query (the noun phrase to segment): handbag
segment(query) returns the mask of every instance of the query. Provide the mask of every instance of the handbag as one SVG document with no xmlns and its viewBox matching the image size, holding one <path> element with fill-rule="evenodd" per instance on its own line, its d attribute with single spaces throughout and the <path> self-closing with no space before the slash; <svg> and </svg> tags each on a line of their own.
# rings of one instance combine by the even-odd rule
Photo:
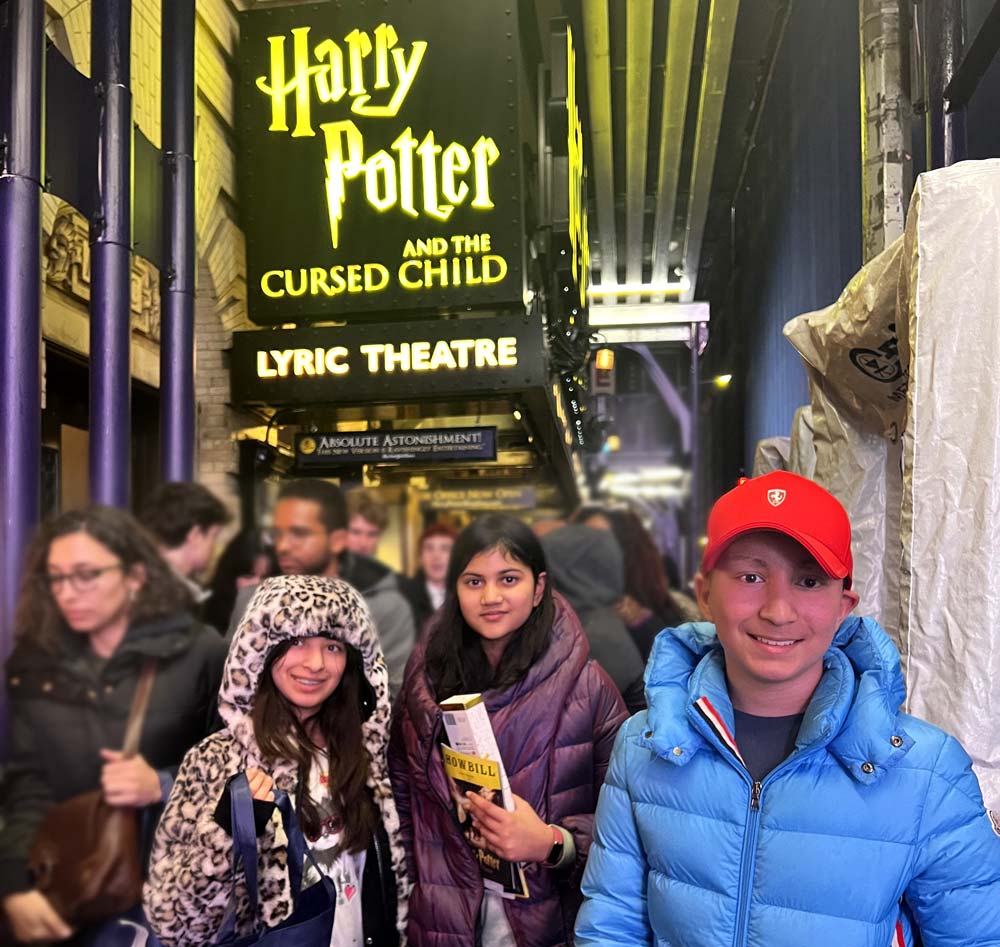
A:
<svg viewBox="0 0 1000 947">
<path fill-rule="evenodd" d="M 142 898 L 143 868 L 140 846 L 139 812 L 134 808 L 108 806 L 100 789 L 77 795 L 55 805 L 48 810 L 32 845 L 28 862 L 37 889 L 44 894 L 60 917 L 73 927 L 85 927 L 110 919 L 134 907 Z M 147 661 L 142 667 L 127 721 L 122 751 L 126 758 L 136 755 L 156 670 L 155 661 Z"/>
<path fill-rule="evenodd" d="M 253 812 L 253 801 L 246 773 L 241 773 L 229 783 L 233 848 L 232 867 L 232 891 L 230 907 L 212 947 L 248 947 L 252 945 L 271 947 L 328 947 L 331 941 L 337 897 L 334 883 L 323 874 L 308 847 L 287 793 L 275 789 L 275 804 L 280 813 L 287 841 L 287 866 L 293 905 L 292 913 L 273 928 L 259 926 L 258 857 L 256 831 Z M 241 863 L 249 898 L 250 915 L 255 926 L 252 934 L 236 935 L 236 881 Z M 303 867 L 306 858 L 319 874 L 319 881 L 302 891 Z"/>
</svg>

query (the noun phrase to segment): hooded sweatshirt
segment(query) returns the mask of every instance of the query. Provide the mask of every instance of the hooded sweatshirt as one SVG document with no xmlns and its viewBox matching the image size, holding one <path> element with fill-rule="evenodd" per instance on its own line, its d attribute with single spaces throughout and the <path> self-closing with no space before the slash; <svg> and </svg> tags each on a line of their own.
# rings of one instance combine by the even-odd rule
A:
<svg viewBox="0 0 1000 947">
<path fill-rule="evenodd" d="M 398 692 L 407 660 L 413 648 L 416 635 L 413 615 L 409 603 L 401 592 L 397 575 L 387 566 L 372 558 L 344 551 L 340 559 L 338 576 L 360 592 L 369 609 L 387 666 L 390 691 L 393 696 Z M 231 641 L 244 615 L 255 588 L 249 587 L 238 591 L 226 638 Z"/>
<path fill-rule="evenodd" d="M 167 947 L 211 943 L 220 927 L 231 899 L 231 838 L 213 817 L 230 778 L 252 766 L 271 774 L 277 787 L 295 796 L 297 772 L 293 761 L 264 762 L 256 742 L 251 714 L 260 681 L 272 649 L 288 640 L 328 634 L 356 648 L 361 655 L 365 676 L 374 694 L 374 709 L 361 728 L 370 760 L 367 783 L 381 818 L 382 827 L 368 852 L 362 894 L 364 901 L 380 885 L 386 902 L 396 901 L 395 931 L 405 932 L 407 891 L 404 850 L 399 838 L 399 820 L 389 780 L 386 758 L 390 709 L 386 667 L 367 607 L 358 592 L 342 580 L 308 576 L 284 576 L 266 580 L 256 590 L 231 645 L 218 702 L 225 729 L 201 742 L 185 757 L 155 838 L 144 902 L 151 926 Z M 287 841 L 276 813 L 258 840 L 260 905 L 263 924 L 271 928 L 291 913 L 292 905 L 286 866 Z M 247 932 L 252 925 L 242 874 L 236 882 L 237 931 Z M 372 919 L 365 909 L 365 934 Z"/>
<path fill-rule="evenodd" d="M 624 557 L 615 537 L 608 531 L 572 524 L 548 533 L 540 539 L 546 556 L 549 576 L 556 590 L 565 597 L 580 619 L 589 642 L 591 655 L 607 672 L 623 695 L 628 710 L 633 714 L 644 707 L 643 680 L 644 662 L 624 622 L 615 607 L 625 594 Z"/>
</svg>

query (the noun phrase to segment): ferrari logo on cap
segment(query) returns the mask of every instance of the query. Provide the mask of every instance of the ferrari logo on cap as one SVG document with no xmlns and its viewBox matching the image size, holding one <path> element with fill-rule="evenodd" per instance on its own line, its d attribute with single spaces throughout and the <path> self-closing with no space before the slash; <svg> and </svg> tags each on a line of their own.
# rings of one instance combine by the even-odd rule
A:
<svg viewBox="0 0 1000 947">
<path fill-rule="evenodd" d="M 767 497 L 768 501 L 772 506 L 777 507 L 781 505 L 786 498 L 786 491 L 783 489 L 773 489 L 768 491 Z"/>
</svg>

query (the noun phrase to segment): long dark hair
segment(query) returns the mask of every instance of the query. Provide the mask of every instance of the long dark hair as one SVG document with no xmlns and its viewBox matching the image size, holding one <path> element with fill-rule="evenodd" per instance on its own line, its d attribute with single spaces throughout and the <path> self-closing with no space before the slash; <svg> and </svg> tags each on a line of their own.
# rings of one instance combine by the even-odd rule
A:
<svg viewBox="0 0 1000 947">
<path fill-rule="evenodd" d="M 266 531 L 258 529 L 245 529 L 236 534 L 229 542 L 219 559 L 210 586 L 211 594 L 204 608 L 204 619 L 223 633 L 227 630 L 238 593 L 236 583 L 238 578 L 252 574 L 257 559 L 262 556 L 267 558 L 268 564 L 267 576 L 275 575 L 278 571 L 274 556 L 273 546 Z"/>
<path fill-rule="evenodd" d="M 126 576 L 135 566 L 142 566 L 146 579 L 133 599 L 128 614 L 130 625 L 173 614 L 191 607 L 191 595 L 160 555 L 150 535 L 130 514 L 120 509 L 97 505 L 90 506 L 66 512 L 42 523 L 29 546 L 15 618 L 17 638 L 32 641 L 51 653 L 59 653 L 67 626 L 53 597 L 47 581 L 47 565 L 50 546 L 55 539 L 77 533 L 84 533 L 105 547 L 121 561 Z"/>
<path fill-rule="evenodd" d="M 491 667 L 483 649 L 480 636 L 469 626 L 461 612 L 457 594 L 458 581 L 472 559 L 478 554 L 498 550 L 530 568 L 535 584 L 546 570 L 546 560 L 540 543 L 530 528 L 514 517 L 504 514 L 490 514 L 477 519 L 459 534 L 451 553 L 447 578 L 446 597 L 428 643 L 425 662 L 438 700 L 457 694 L 506 689 L 521 680 L 547 648 L 555 611 L 550 583 L 546 582 L 542 597 L 520 629 L 513 637 L 496 668 Z"/>
<path fill-rule="evenodd" d="M 329 761 L 328 787 L 336 812 L 343 824 L 340 850 L 355 853 L 368 849 L 379 819 L 367 783 L 370 761 L 362 733 L 364 711 L 362 705 L 365 694 L 363 662 L 359 650 L 345 643 L 346 659 L 345 669 L 339 685 L 310 719 L 322 735 Z M 289 702 L 274 684 L 271 672 L 275 664 L 290 648 L 294 639 L 290 639 L 274 648 L 269 656 L 260 680 L 251 715 L 256 741 L 265 763 L 281 759 L 293 761 L 297 766 L 296 808 L 304 833 L 311 838 L 319 837 L 322 818 L 308 791 L 310 769 L 314 761 L 313 743 Z"/>
<path fill-rule="evenodd" d="M 623 551 L 625 560 L 626 593 L 668 625 L 677 625 L 683 623 L 684 617 L 670 595 L 670 586 L 659 551 L 637 514 L 630 510 L 612 509 L 604 512 Z"/>
</svg>

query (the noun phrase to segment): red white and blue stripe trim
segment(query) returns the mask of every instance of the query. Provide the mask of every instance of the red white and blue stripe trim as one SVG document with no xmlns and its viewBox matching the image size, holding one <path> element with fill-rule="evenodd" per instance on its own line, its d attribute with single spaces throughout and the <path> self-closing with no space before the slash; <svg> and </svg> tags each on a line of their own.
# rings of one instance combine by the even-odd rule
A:
<svg viewBox="0 0 1000 947">
<path fill-rule="evenodd" d="M 702 696 L 694 703 L 694 707 L 723 744 L 744 766 L 746 765 L 740 753 L 736 742 L 721 716 L 706 696 Z"/>
</svg>

